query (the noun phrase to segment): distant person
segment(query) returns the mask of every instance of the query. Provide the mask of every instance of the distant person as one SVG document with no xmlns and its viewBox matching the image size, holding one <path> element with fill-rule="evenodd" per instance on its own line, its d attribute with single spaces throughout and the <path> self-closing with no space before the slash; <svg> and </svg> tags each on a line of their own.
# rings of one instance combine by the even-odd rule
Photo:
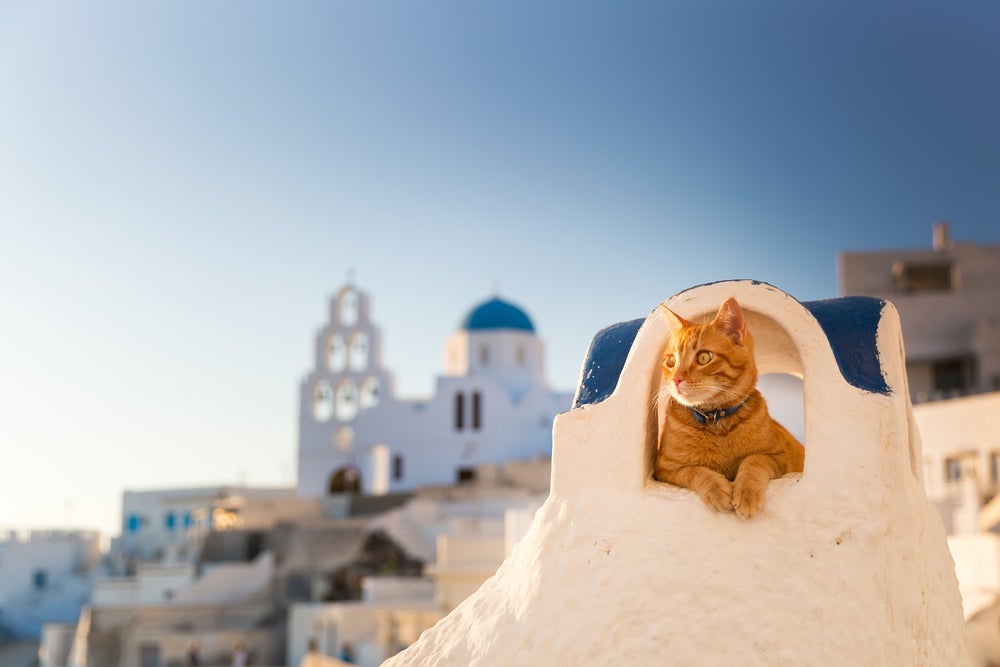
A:
<svg viewBox="0 0 1000 667">
<path fill-rule="evenodd" d="M 344 642 L 342 645 L 340 656 L 339 656 L 342 661 L 347 663 L 354 664 L 356 659 L 353 647 L 349 642 Z"/>
<path fill-rule="evenodd" d="M 200 645 L 198 641 L 192 640 L 188 646 L 185 663 L 185 667 L 201 667 L 200 650 Z"/>
<path fill-rule="evenodd" d="M 248 661 L 248 655 L 245 647 L 243 643 L 239 641 L 234 643 L 232 652 L 231 667 L 247 667 Z"/>
</svg>

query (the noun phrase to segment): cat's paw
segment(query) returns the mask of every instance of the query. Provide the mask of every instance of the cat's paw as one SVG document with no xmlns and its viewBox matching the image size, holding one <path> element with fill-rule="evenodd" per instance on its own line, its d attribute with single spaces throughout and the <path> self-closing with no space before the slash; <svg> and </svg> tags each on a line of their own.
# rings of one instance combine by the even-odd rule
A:
<svg viewBox="0 0 1000 667">
<path fill-rule="evenodd" d="M 762 486 L 752 483 L 743 483 L 738 479 L 733 489 L 733 510 L 744 520 L 751 518 L 763 508 L 766 485 Z"/>
<path fill-rule="evenodd" d="M 707 506 L 719 512 L 729 512 L 733 511 L 733 488 L 730 482 L 720 476 L 698 492 L 700 496 Z"/>
</svg>

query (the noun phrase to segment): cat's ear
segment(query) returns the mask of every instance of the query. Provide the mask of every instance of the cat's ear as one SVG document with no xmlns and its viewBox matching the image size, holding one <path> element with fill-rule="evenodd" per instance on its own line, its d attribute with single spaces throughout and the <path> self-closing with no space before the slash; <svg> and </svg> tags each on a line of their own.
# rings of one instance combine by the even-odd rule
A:
<svg viewBox="0 0 1000 667">
<path fill-rule="evenodd" d="M 667 318 L 673 331 L 676 331 L 685 327 L 691 326 L 691 323 L 686 320 L 675 313 L 671 309 L 660 303 L 660 308 Z"/>
<path fill-rule="evenodd" d="M 729 297 L 721 306 L 712 324 L 732 340 L 737 343 L 743 343 L 746 338 L 746 325 L 744 315 L 742 310 L 734 297 Z"/>
</svg>

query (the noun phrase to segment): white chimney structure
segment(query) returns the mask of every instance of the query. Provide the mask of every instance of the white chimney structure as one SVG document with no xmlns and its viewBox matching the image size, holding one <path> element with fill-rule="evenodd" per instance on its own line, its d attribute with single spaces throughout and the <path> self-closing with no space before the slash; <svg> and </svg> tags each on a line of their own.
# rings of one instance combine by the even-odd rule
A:
<svg viewBox="0 0 1000 667">
<path fill-rule="evenodd" d="M 689 289 L 664 302 L 690 320 L 714 314 L 725 297 L 737 297 L 755 340 L 760 373 L 787 373 L 803 379 L 806 458 L 804 472 L 771 481 L 762 513 L 749 520 L 711 510 L 693 492 L 653 480 L 651 471 L 658 440 L 657 392 L 661 383 L 660 363 L 671 326 L 656 307 L 645 320 L 608 328 L 596 336 L 584 364 L 574 409 L 558 416 L 554 424 L 551 492 L 527 532 L 492 578 L 406 650 L 384 663 L 388 667 L 551 665 L 758 665 L 767 667 L 814 665 L 967 665 L 961 598 L 941 519 L 923 492 L 920 437 L 912 416 L 898 316 L 891 302 L 858 296 L 802 304 L 777 288 L 754 281 L 727 281 Z"/>
</svg>

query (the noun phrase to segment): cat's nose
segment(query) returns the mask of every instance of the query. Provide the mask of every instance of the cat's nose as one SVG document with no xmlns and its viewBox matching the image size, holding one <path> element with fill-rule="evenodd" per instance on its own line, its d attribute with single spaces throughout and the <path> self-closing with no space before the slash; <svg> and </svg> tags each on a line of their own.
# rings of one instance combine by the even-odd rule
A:
<svg viewBox="0 0 1000 667">
<path fill-rule="evenodd" d="M 673 379 L 674 384 L 678 387 L 680 386 L 682 382 L 684 382 L 685 378 L 677 376 L 676 375 Z"/>
</svg>

